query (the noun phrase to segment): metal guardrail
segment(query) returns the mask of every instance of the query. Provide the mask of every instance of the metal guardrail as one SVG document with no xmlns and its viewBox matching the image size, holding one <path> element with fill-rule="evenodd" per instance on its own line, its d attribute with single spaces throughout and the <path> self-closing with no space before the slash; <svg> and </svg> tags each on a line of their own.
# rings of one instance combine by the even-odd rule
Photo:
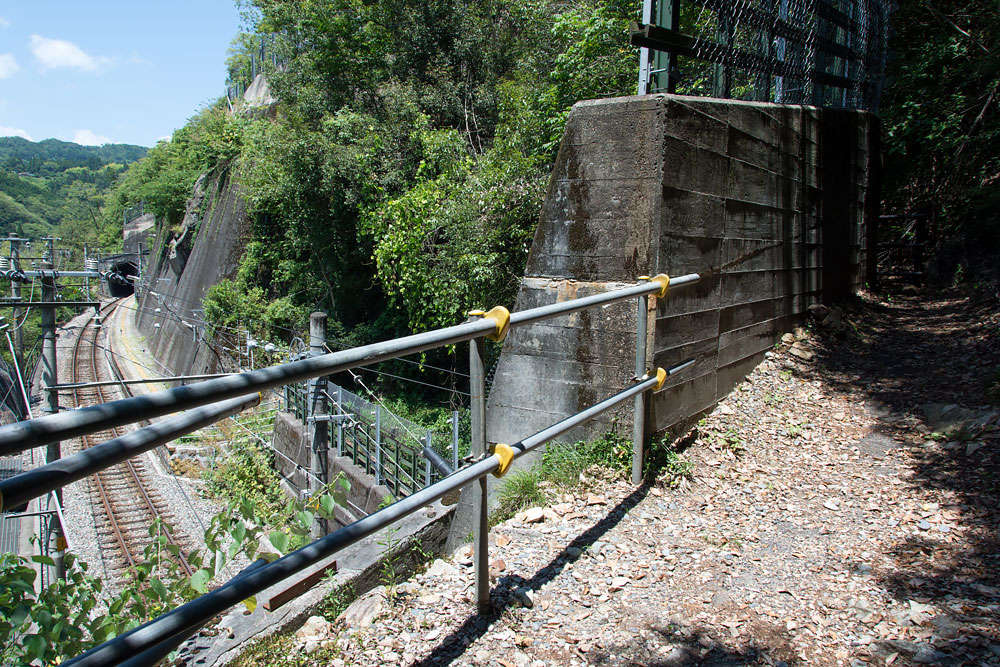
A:
<svg viewBox="0 0 1000 667">
<path fill-rule="evenodd" d="M 328 429 L 327 442 L 336 442 L 337 456 L 346 456 L 373 478 L 376 485 L 384 485 L 395 498 L 406 496 L 444 477 L 433 457 L 441 458 L 441 454 L 433 449 L 436 438 L 440 444 L 444 437 L 389 410 L 327 380 L 326 389 L 321 389 L 328 399 L 334 418 L 324 420 L 318 427 Z M 305 424 L 310 422 L 309 388 L 303 384 L 285 386 L 285 409 Z M 458 446 L 456 425 L 457 413 L 453 413 L 452 432 L 449 436 L 450 445 L 442 450 L 453 454 Z M 448 466 L 448 474 L 457 466 Z"/>
<path fill-rule="evenodd" d="M 505 308 L 470 312 L 470 321 L 459 325 L 176 388 L 0 427 L 0 453 L 17 451 L 187 409 L 217 404 L 199 413 L 228 409 L 218 403 L 282 385 L 314 378 L 448 344 L 470 340 L 470 386 L 473 463 L 379 511 L 331 533 L 271 563 L 245 571 L 213 591 L 172 610 L 147 623 L 98 646 L 63 664 L 86 665 L 118 664 L 130 658 L 129 664 L 151 664 L 218 613 L 435 501 L 476 481 L 478 520 L 474 535 L 477 596 L 480 612 L 489 608 L 488 533 L 485 476 L 492 473 L 502 477 L 515 459 L 601 413 L 634 397 L 633 481 L 642 464 L 644 392 L 661 388 L 669 375 L 690 366 L 690 361 L 668 370 L 658 369 L 654 377 L 645 371 L 647 323 L 650 296 L 666 297 L 669 288 L 698 282 L 697 273 L 673 279 L 663 274 L 630 287 L 510 314 Z M 491 453 L 486 453 L 484 339 L 503 340 L 510 328 L 637 296 L 636 382 L 618 393 L 519 442 L 496 445 Z M 122 456 L 131 456 L 150 443 L 163 441 L 150 431 L 163 423 L 135 432 L 134 450 L 123 449 L 126 436 L 99 446 L 110 452 L 103 461 L 76 461 L 75 474 L 86 475 Z M 0 499 L 16 493 L 30 493 L 22 475 L 0 483 Z M 71 481 L 51 464 L 26 474 L 49 474 L 49 485 Z M 170 423 L 186 420 L 184 414 Z"/>
</svg>

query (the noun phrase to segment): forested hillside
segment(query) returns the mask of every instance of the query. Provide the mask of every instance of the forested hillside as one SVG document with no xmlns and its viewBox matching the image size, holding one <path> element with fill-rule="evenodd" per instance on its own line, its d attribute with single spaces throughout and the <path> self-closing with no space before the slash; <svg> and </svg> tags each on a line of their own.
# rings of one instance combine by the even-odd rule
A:
<svg viewBox="0 0 1000 667">
<path fill-rule="evenodd" d="M 54 234 L 75 243 L 96 243 L 100 235 L 104 197 L 130 163 L 137 161 L 146 154 L 147 149 L 139 146 L 110 144 L 98 147 L 83 146 L 54 139 L 32 142 L 19 137 L 0 137 L 0 233 L 37 237 Z"/>
<path fill-rule="evenodd" d="M 246 76 L 248 53 L 266 39 L 280 66 L 264 65 L 277 106 L 265 112 L 230 114 L 224 100 L 197 113 L 188 125 L 130 169 L 108 199 L 103 218 L 110 221 L 141 199 L 169 225 L 178 224 L 192 183 L 204 170 L 232 170 L 247 198 L 254 223 L 239 272 L 213 290 L 205 304 L 206 317 L 219 324 L 253 321 L 258 336 L 281 336 L 278 327 L 301 328 L 313 307 L 330 311 L 332 330 L 346 342 L 360 342 L 456 322 L 469 307 L 512 302 L 569 106 L 578 100 L 635 93 L 638 53 L 628 44 L 628 22 L 637 17 L 640 2 L 618 0 L 548 1 L 403 0 L 300 2 L 293 0 L 255 0 L 243 3 L 248 29 L 234 41 L 230 77 Z M 883 104 L 886 208 L 895 211 L 934 207 L 941 223 L 934 243 L 953 247 L 951 269 L 996 246 L 997 118 L 997 16 L 994 5 L 981 1 L 970 3 L 907 3 L 893 16 L 890 73 Z M 700 92 L 694 80 L 681 82 L 681 92 Z"/>
</svg>

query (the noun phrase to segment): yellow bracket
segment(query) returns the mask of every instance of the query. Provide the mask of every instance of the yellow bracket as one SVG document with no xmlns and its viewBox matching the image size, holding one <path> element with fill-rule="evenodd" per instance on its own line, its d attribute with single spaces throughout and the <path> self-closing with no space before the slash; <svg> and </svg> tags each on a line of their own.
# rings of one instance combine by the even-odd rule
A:
<svg viewBox="0 0 1000 667">
<path fill-rule="evenodd" d="M 670 277 L 664 273 L 651 278 L 646 279 L 652 282 L 660 283 L 660 290 L 656 294 L 657 297 L 662 299 L 666 297 L 669 290 Z"/>
<path fill-rule="evenodd" d="M 487 338 L 494 341 L 503 341 L 509 331 L 510 319 L 510 312 L 504 306 L 496 306 L 489 311 L 477 310 L 468 311 L 468 316 L 478 316 L 487 319 L 492 319 L 496 325 L 496 332 L 488 335 Z"/>
<path fill-rule="evenodd" d="M 493 473 L 497 478 L 504 476 L 508 470 L 512 462 L 514 455 L 514 451 L 509 445 L 501 443 L 494 444 L 494 454 L 499 458 L 500 462 L 498 468 Z"/>
<path fill-rule="evenodd" d="M 653 388 L 654 391 L 659 391 L 663 386 L 666 380 L 668 375 L 666 370 L 658 367 L 656 371 L 657 384 Z"/>
</svg>

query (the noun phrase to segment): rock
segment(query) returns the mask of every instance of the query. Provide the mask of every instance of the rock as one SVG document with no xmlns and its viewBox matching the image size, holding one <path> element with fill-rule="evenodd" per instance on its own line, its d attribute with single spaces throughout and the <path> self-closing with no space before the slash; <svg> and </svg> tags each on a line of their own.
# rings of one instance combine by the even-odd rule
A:
<svg viewBox="0 0 1000 667">
<path fill-rule="evenodd" d="M 618 576 L 620 577 L 613 577 L 611 585 L 609 588 L 610 591 L 615 591 L 620 590 L 629 584 L 629 578 Z"/>
<path fill-rule="evenodd" d="M 909 607 L 908 614 L 909 620 L 915 625 L 921 625 L 930 619 L 935 610 L 933 606 L 919 603 L 913 600 L 908 600 Z"/>
<path fill-rule="evenodd" d="M 843 324 L 843 312 L 838 308 L 833 308 L 825 318 L 821 322 L 822 326 L 830 328 L 837 328 Z"/>
<path fill-rule="evenodd" d="M 810 305 L 807 309 L 812 316 L 819 321 L 824 320 L 831 312 L 831 308 L 823 304 L 818 303 Z"/>
<path fill-rule="evenodd" d="M 934 625 L 937 636 L 947 639 L 953 639 L 959 636 L 961 632 L 961 625 L 951 617 L 947 615 L 939 615 L 932 618 L 930 622 Z"/>
<path fill-rule="evenodd" d="M 790 333 L 785 333 L 781 338 L 781 342 L 785 344 L 791 345 L 795 342 L 795 338 L 794 334 Z"/>
<path fill-rule="evenodd" d="M 582 553 L 581 549 L 577 547 L 570 546 L 565 549 L 566 556 L 574 559 L 579 557 Z"/>
<path fill-rule="evenodd" d="M 793 344 L 789 351 L 790 354 L 804 361 L 811 361 L 816 355 L 800 342 Z"/>
<path fill-rule="evenodd" d="M 929 530 L 931 528 L 931 524 L 926 520 L 922 519 L 917 524 L 918 529 L 925 531 Z"/>
<path fill-rule="evenodd" d="M 387 611 L 388 607 L 387 591 L 385 586 L 378 586 L 356 600 L 338 616 L 337 622 L 343 623 L 345 627 L 355 630 L 363 629 L 369 626 L 381 615 Z"/>
<path fill-rule="evenodd" d="M 306 652 L 312 652 L 308 648 L 312 645 L 314 651 L 319 642 L 330 637 L 332 628 L 332 624 L 321 616 L 310 616 L 302 626 L 295 634 L 295 638 L 306 645 Z"/>
<path fill-rule="evenodd" d="M 502 572 L 506 570 L 506 564 L 504 560 L 498 558 L 493 560 L 490 564 L 490 570 L 497 573 Z"/>
<path fill-rule="evenodd" d="M 544 521 L 545 517 L 543 509 L 539 507 L 533 507 L 525 510 L 523 521 L 526 523 L 538 523 Z"/>
<path fill-rule="evenodd" d="M 601 495 L 589 494 L 586 501 L 586 506 L 605 505 L 607 502 L 607 498 Z"/>
<path fill-rule="evenodd" d="M 522 607 L 529 608 L 533 608 L 533 601 L 530 588 L 520 587 L 513 591 L 513 597 Z"/>
<path fill-rule="evenodd" d="M 839 503 L 832 499 L 824 501 L 823 506 L 830 510 L 839 510 Z"/>
<path fill-rule="evenodd" d="M 425 573 L 427 576 L 436 577 L 455 577 L 459 575 L 459 570 L 443 559 L 436 559 L 428 568 Z"/>
<path fill-rule="evenodd" d="M 695 664 L 699 661 L 696 654 L 684 647 L 676 646 L 666 651 L 655 663 L 667 667 Z"/>
</svg>

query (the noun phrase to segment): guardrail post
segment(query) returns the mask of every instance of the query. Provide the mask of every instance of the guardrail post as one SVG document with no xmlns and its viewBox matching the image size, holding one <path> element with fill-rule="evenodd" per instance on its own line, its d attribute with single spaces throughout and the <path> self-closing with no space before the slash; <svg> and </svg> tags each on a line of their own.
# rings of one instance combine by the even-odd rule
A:
<svg viewBox="0 0 1000 667">
<path fill-rule="evenodd" d="M 382 484 L 381 465 L 381 460 L 382 456 L 381 447 L 381 406 L 376 404 L 375 409 L 375 459 L 374 470 L 375 486 Z"/>
<path fill-rule="evenodd" d="M 452 414 L 452 469 L 457 471 L 459 456 L 458 452 L 459 436 L 459 412 L 455 409 Z"/>
<path fill-rule="evenodd" d="M 425 486 L 429 486 L 431 483 L 431 463 L 429 459 L 425 457 Z M 432 444 L 432 434 L 430 430 L 427 430 L 425 436 L 425 444 L 428 449 L 433 449 Z"/>
<path fill-rule="evenodd" d="M 486 452 L 485 415 L 485 377 L 484 360 L 485 344 L 481 338 L 469 340 L 470 378 L 471 439 L 471 453 L 474 460 L 480 460 Z M 481 615 L 490 612 L 490 597 L 488 551 L 488 530 L 487 481 L 485 476 L 478 480 L 478 492 L 474 494 L 474 505 L 477 515 L 474 528 L 474 560 L 477 596 L 477 610 Z"/>
<path fill-rule="evenodd" d="M 642 482 L 644 450 L 645 392 L 637 394 L 634 398 L 633 430 L 632 483 L 638 485 Z M 635 355 L 635 375 L 637 379 L 642 377 L 646 371 L 647 342 L 648 330 L 647 318 L 649 302 L 649 295 L 639 295 L 637 299 Z"/>
<path fill-rule="evenodd" d="M 343 456 L 344 419 L 339 419 L 337 423 L 337 456 Z M 347 413 L 343 408 L 343 388 L 338 386 L 337 401 L 339 415 L 344 415 Z"/>
<path fill-rule="evenodd" d="M 310 381 L 310 412 L 313 419 L 310 427 L 311 443 L 311 476 L 309 480 L 309 487 L 313 495 L 319 492 L 328 482 L 327 469 L 327 458 L 329 446 L 329 436 L 328 421 L 318 421 L 317 417 L 328 417 L 329 407 L 323 390 L 325 383 L 325 378 L 316 378 Z M 314 357 L 325 353 L 327 321 L 327 313 L 316 311 L 310 315 L 310 351 Z M 311 531 L 314 539 L 319 539 L 328 533 L 327 521 L 317 514 Z"/>
</svg>

